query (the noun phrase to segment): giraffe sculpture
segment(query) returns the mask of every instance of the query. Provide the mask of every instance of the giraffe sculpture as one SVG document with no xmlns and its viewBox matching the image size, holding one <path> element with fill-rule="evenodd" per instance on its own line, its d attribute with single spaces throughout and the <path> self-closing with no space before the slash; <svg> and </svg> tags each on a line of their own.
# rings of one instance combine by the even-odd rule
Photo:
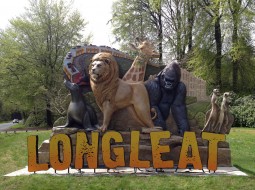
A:
<svg viewBox="0 0 255 190">
<path fill-rule="evenodd" d="M 139 54 L 138 55 L 133 62 L 130 68 L 126 73 L 122 79 L 123 80 L 132 83 L 143 81 L 144 81 L 145 73 L 147 64 L 150 58 L 159 58 L 160 54 L 155 50 L 153 44 L 146 40 L 144 41 L 137 39 L 139 43 L 140 44 L 136 47 L 135 45 L 131 44 L 130 44 L 133 49 L 138 50 Z"/>
</svg>

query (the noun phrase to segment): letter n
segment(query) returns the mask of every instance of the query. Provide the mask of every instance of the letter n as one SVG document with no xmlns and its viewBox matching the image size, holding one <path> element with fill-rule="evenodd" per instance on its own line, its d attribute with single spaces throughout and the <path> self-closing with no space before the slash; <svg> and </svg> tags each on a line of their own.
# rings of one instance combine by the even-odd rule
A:
<svg viewBox="0 0 255 190">
<path fill-rule="evenodd" d="M 76 147 L 75 166 L 76 169 L 80 169 L 83 168 L 83 164 L 84 160 L 83 157 L 85 153 L 86 155 L 87 162 L 88 164 L 88 168 L 97 168 L 98 164 L 98 145 L 99 133 L 97 132 L 91 132 L 91 146 L 88 142 L 88 139 L 85 132 L 78 132 L 77 135 Z"/>
</svg>

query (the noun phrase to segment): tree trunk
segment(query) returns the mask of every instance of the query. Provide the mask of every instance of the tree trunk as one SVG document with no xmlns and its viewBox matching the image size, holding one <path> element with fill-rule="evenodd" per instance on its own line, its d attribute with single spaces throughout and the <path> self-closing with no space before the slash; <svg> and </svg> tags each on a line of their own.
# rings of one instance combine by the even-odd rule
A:
<svg viewBox="0 0 255 190">
<path fill-rule="evenodd" d="M 222 43 L 221 34 L 220 17 L 218 16 L 216 17 L 215 26 L 215 36 L 216 48 L 216 52 L 215 67 L 215 84 L 220 88 L 222 87 L 221 72 L 221 66 L 222 50 Z"/>
<path fill-rule="evenodd" d="M 24 111 L 23 110 L 22 115 L 23 123 L 25 124 L 26 121 L 29 115 Z"/>
<path fill-rule="evenodd" d="M 159 58 L 159 62 L 162 66 L 163 60 L 162 62 L 163 47 L 162 48 L 163 44 L 162 45 L 163 37 L 163 32 L 162 19 L 161 8 L 160 8 L 158 16 L 159 21 L 158 22 L 159 25 L 158 32 L 159 48 L 160 57 Z"/>
<path fill-rule="evenodd" d="M 176 16 L 177 22 L 177 32 L 176 30 L 177 34 L 177 60 L 181 60 L 182 56 L 182 48 L 181 43 L 182 45 L 181 40 L 181 13 L 179 9 L 177 7 L 177 12 Z"/>
<path fill-rule="evenodd" d="M 46 107 L 46 118 L 47 126 L 49 127 L 53 127 L 52 114 L 51 110 L 51 106 L 49 100 L 47 100 Z"/>
<path fill-rule="evenodd" d="M 232 80 L 233 90 L 235 92 L 237 92 L 238 88 L 238 68 L 239 70 L 238 63 L 238 59 L 232 57 L 232 70 L 233 74 L 232 72 L 233 82 Z M 232 38 L 232 45 L 233 47 L 237 47 L 238 43 L 237 45 L 238 38 L 237 29 L 237 23 L 234 19 L 234 24 Z"/>
<path fill-rule="evenodd" d="M 192 33 L 194 23 L 195 15 L 194 3 L 193 0 L 188 0 L 188 52 L 190 52 L 192 48 L 193 44 Z"/>
</svg>

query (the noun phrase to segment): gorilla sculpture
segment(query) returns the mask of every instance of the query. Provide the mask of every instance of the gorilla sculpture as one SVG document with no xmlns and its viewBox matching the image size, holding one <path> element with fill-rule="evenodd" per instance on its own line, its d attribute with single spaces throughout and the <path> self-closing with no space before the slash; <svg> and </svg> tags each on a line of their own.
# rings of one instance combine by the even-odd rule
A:
<svg viewBox="0 0 255 190">
<path fill-rule="evenodd" d="M 179 133 L 182 137 L 184 132 L 189 130 L 189 126 L 187 117 L 187 113 L 185 101 L 186 95 L 186 87 L 184 83 L 180 81 L 181 75 L 181 71 L 179 66 L 177 62 L 173 61 L 172 63 L 168 65 L 157 75 L 155 79 L 152 79 L 145 82 L 145 85 L 149 95 L 151 109 L 155 109 L 157 117 L 154 120 L 154 126 L 161 126 L 165 131 L 167 128 L 166 123 L 166 119 L 167 119 L 171 109 L 171 112 L 177 125 L 179 130 Z"/>
</svg>

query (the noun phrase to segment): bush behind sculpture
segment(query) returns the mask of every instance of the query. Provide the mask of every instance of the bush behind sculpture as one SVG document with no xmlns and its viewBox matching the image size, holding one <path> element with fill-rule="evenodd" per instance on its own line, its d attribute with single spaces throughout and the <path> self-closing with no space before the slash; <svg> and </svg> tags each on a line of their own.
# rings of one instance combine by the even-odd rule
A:
<svg viewBox="0 0 255 190">
<path fill-rule="evenodd" d="M 255 100 L 253 96 L 251 95 L 247 96 L 241 97 L 234 96 L 234 98 L 232 101 L 231 111 L 235 118 L 235 121 L 234 126 L 239 127 L 244 127 L 255 128 Z"/>
<path fill-rule="evenodd" d="M 32 112 L 29 116 L 25 122 L 25 126 L 28 127 L 46 127 L 47 125 L 45 118 L 45 116 L 44 112 L 39 112 L 36 114 Z"/>
</svg>

